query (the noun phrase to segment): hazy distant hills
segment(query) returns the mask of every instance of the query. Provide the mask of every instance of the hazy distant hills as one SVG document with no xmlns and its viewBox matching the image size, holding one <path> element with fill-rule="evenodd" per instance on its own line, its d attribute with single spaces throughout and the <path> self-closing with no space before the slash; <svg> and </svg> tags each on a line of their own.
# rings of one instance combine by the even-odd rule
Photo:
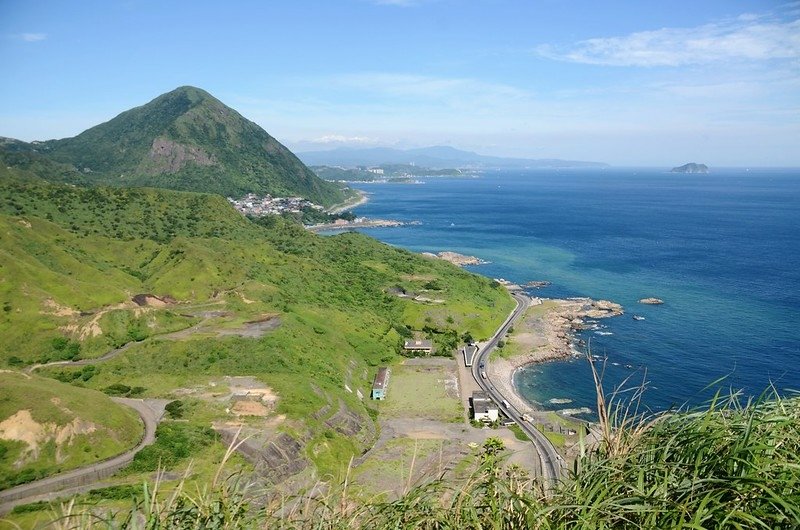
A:
<svg viewBox="0 0 800 530">
<path fill-rule="evenodd" d="M 334 150 L 301 152 L 296 155 L 308 165 L 322 165 L 351 167 L 362 165 L 401 164 L 413 164 L 436 168 L 468 167 L 475 168 L 561 168 L 584 167 L 608 167 L 608 164 L 597 162 L 562 160 L 558 159 L 535 159 L 507 158 L 481 155 L 474 152 L 459 150 L 447 145 L 404 150 L 380 147 L 359 149 L 355 148 L 339 148 Z"/>
<path fill-rule="evenodd" d="M 260 127 L 201 89 L 185 86 L 162 95 L 144 105 L 124 112 L 107 122 L 88 129 L 76 137 L 28 144 L 7 139 L 0 147 L 13 153 L 3 155 L 4 160 L 10 158 L 42 178 L 79 184 L 96 183 L 120 186 L 144 186 L 214 193 L 229 196 L 239 196 L 252 192 L 283 196 L 298 195 L 319 203 L 328 205 L 342 201 L 346 196 L 339 187 L 320 179 L 292 153 Z"/>
</svg>

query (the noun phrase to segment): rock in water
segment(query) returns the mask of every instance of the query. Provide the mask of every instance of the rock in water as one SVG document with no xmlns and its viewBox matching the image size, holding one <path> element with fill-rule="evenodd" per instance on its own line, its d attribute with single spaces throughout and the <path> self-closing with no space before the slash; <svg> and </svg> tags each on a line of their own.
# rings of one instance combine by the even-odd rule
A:
<svg viewBox="0 0 800 530">
<path fill-rule="evenodd" d="M 658 298 L 651 297 L 647 298 L 639 299 L 639 303 L 651 305 L 659 305 L 664 303 L 663 300 L 662 300 Z"/>
</svg>

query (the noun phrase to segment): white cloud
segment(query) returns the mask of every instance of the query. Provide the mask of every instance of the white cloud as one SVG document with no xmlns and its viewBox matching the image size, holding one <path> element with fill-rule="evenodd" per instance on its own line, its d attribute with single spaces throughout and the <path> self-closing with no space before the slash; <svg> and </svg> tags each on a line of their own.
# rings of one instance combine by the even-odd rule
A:
<svg viewBox="0 0 800 530">
<path fill-rule="evenodd" d="M 691 28 L 670 28 L 632 33 L 626 36 L 587 39 L 566 48 L 559 48 L 548 45 L 537 47 L 536 52 L 543 56 L 554 59 L 589 64 L 621 66 L 641 66 L 645 67 L 697 65 L 730 61 L 763 61 L 775 59 L 800 60 L 800 20 L 788 21 L 769 20 L 759 16 L 748 14 L 735 19 Z"/>
<path fill-rule="evenodd" d="M 45 40 L 47 38 L 47 34 L 43 33 L 23 33 L 18 36 L 18 38 L 26 42 L 37 42 Z"/>
</svg>

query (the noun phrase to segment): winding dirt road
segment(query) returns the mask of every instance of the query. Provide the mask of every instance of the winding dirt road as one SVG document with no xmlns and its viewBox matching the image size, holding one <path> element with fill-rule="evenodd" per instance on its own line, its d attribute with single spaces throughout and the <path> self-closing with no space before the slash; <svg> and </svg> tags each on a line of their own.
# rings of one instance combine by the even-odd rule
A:
<svg viewBox="0 0 800 530">
<path fill-rule="evenodd" d="M 135 447 L 121 454 L 97 463 L 8 489 L 0 492 L 0 514 L 7 513 L 16 506 L 42 500 L 49 500 L 63 495 L 65 489 L 69 489 L 70 495 L 93 489 L 98 482 L 109 477 L 130 463 L 138 451 L 154 442 L 156 428 L 164 413 L 164 409 L 169 400 L 117 398 L 111 398 L 116 402 L 133 409 L 139 414 L 144 426 L 144 435 Z"/>
</svg>

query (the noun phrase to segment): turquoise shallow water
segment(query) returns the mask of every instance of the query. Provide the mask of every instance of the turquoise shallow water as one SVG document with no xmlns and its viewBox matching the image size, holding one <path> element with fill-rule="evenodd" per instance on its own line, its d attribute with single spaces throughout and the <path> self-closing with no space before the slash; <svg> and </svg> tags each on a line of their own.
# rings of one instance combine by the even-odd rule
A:
<svg viewBox="0 0 800 530">
<path fill-rule="evenodd" d="M 648 381 L 644 403 L 654 410 L 704 401 L 719 387 L 756 395 L 772 384 L 783 391 L 800 387 L 800 170 L 716 170 L 710 175 L 681 175 L 646 169 L 488 172 L 475 178 L 429 179 L 420 185 L 368 184 L 360 187 L 370 194 L 370 202 L 355 211 L 360 215 L 423 222 L 418 226 L 364 230 L 378 239 L 416 251 L 450 250 L 479 256 L 492 264 L 472 268 L 476 273 L 522 282 L 547 279 L 554 285 L 536 292 L 547 297 L 582 296 L 610 299 L 625 305 L 627 315 L 603 321 L 605 329 L 581 333 L 595 354 L 606 357 L 606 386 L 613 387 L 629 376 L 633 382 Z M 528 400 L 546 409 L 593 407 L 593 383 L 585 359 L 574 359 L 529 367 L 517 373 L 517 385 Z M 650 295 L 666 300 L 663 306 L 643 306 L 636 301 Z M 645 321 L 632 321 L 630 314 L 644 315 Z M 567 404 L 549 402 L 554 399 L 572 401 Z"/>
</svg>

